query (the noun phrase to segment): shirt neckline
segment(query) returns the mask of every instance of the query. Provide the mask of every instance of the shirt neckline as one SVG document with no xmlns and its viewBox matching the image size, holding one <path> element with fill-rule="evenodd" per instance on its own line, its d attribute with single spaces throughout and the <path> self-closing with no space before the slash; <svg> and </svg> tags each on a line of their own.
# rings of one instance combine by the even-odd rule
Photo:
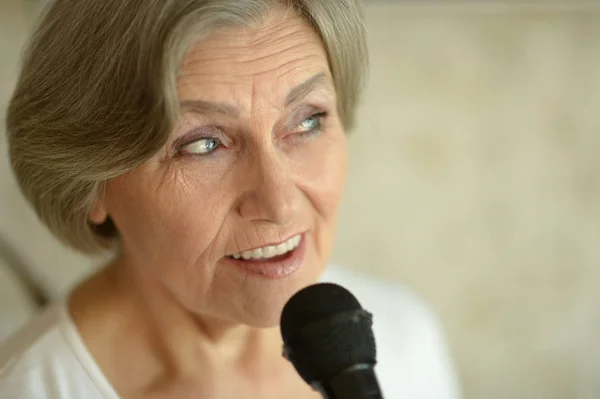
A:
<svg viewBox="0 0 600 399">
<path fill-rule="evenodd" d="M 65 295 L 59 300 L 56 308 L 60 322 L 59 329 L 61 334 L 71 349 L 73 353 L 83 368 L 102 395 L 107 399 L 118 399 L 120 398 L 114 388 L 100 368 L 93 356 L 89 351 L 69 311 L 69 295 Z"/>
</svg>

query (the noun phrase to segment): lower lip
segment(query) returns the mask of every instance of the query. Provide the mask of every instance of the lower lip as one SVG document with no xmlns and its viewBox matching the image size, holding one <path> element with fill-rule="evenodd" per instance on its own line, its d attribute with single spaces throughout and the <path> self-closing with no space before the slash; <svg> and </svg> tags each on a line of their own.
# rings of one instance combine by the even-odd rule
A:
<svg viewBox="0 0 600 399">
<path fill-rule="evenodd" d="M 292 251 L 288 252 L 284 258 L 272 261 L 267 259 L 263 260 L 250 260 L 226 258 L 223 260 L 226 262 L 240 268 L 249 273 L 263 278 L 272 279 L 281 279 L 289 276 L 295 273 L 301 266 L 306 250 L 306 238 L 303 233 L 298 247 Z"/>
</svg>

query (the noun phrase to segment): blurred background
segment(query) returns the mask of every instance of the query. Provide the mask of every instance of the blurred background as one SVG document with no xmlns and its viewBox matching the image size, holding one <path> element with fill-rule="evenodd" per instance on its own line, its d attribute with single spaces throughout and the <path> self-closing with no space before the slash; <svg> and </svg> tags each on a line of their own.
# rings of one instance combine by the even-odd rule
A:
<svg viewBox="0 0 600 399">
<path fill-rule="evenodd" d="M 334 257 L 335 262 L 410 286 L 431 304 L 445 329 L 467 398 L 600 398 L 600 231 L 600 2 L 498 1 L 371 1 L 366 6 L 372 56 L 371 78 L 359 113 L 358 126 L 351 136 L 351 168 Z M 19 194 L 8 166 L 5 138 L 0 141 L 0 314 L 0 340 L 36 310 L 36 293 L 52 297 L 62 293 L 97 263 L 62 248 L 39 223 Z M 0 0 L 0 119 L 4 119 L 6 105 L 18 72 L 19 55 L 40 6 L 33 0 Z"/>
</svg>

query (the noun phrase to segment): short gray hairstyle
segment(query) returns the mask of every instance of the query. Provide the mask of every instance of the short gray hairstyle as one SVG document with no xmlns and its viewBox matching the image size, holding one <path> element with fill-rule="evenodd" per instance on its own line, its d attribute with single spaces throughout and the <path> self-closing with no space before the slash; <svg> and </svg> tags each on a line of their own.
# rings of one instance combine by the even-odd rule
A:
<svg viewBox="0 0 600 399">
<path fill-rule="evenodd" d="M 261 22 L 271 8 L 285 6 L 302 17 L 319 33 L 326 51 L 337 94 L 340 118 L 346 130 L 351 129 L 355 109 L 367 70 L 366 34 L 359 0 L 53 0 L 44 12 L 25 53 L 21 74 L 8 109 L 7 126 L 11 164 L 24 196 L 33 206 L 39 217 L 60 240 L 75 249 L 87 253 L 96 253 L 115 246 L 119 235 L 110 220 L 103 226 L 94 226 L 89 222 L 88 215 L 94 203 L 102 194 L 106 182 L 135 168 L 155 154 L 166 142 L 179 113 L 176 89 L 176 79 L 182 59 L 192 45 L 211 30 L 225 26 L 251 27 Z"/>
</svg>

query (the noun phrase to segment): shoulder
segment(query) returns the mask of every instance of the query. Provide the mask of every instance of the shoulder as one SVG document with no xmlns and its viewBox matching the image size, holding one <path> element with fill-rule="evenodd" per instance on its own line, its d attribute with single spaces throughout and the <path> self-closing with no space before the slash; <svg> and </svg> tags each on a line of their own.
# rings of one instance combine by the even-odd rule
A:
<svg viewBox="0 0 600 399">
<path fill-rule="evenodd" d="M 386 397 L 459 399 L 459 384 L 442 325 L 428 303 L 407 287 L 397 284 L 382 281 L 376 278 L 336 266 L 330 266 L 323 277 L 323 281 L 333 282 L 344 286 L 354 294 L 365 309 L 373 314 L 373 327 L 376 339 L 378 358 L 377 373 Z"/>
<path fill-rule="evenodd" d="M 75 393 L 87 392 L 86 398 L 94 399 L 101 396 L 95 395 L 94 385 L 88 371 L 83 367 L 72 343 L 69 330 L 69 321 L 62 304 L 57 304 L 49 307 L 0 345 L 0 398 L 47 399 L 69 399 L 83 396 L 75 396 Z"/>
<path fill-rule="evenodd" d="M 342 285 L 350 290 L 367 310 L 371 307 L 388 314 L 391 313 L 405 321 L 418 321 L 431 320 L 433 314 L 425 302 L 409 288 L 405 286 L 384 281 L 375 277 L 335 265 L 330 265 L 323 277 L 323 281 L 329 281 Z"/>
<path fill-rule="evenodd" d="M 329 281 L 342 285 L 351 291 L 357 298 L 363 307 L 374 315 L 374 328 L 382 327 L 386 331 L 394 331 L 394 336 L 400 341 L 405 338 L 415 339 L 435 333 L 441 334 L 441 327 L 435 314 L 427 303 L 419 296 L 407 287 L 399 284 L 390 283 L 355 271 L 337 266 L 330 266 L 323 277 L 323 281 Z"/>
<path fill-rule="evenodd" d="M 4 341 L 0 347 L 0 397 L 21 397 L 30 398 L 22 390 L 29 386 L 31 391 L 39 390 L 35 386 L 42 376 L 38 375 L 48 359 L 53 357 L 58 349 L 57 344 L 60 340 L 59 335 L 59 316 L 56 307 L 50 307 L 34 318 L 22 328 Z M 39 396 L 45 398 L 44 393 Z"/>
<path fill-rule="evenodd" d="M 25 360 L 33 355 L 39 350 L 46 347 L 48 342 L 53 339 L 59 330 L 60 320 L 60 316 L 56 306 L 49 307 L 33 318 L 21 328 L 15 332 L 4 341 L 0 347 L 0 376 L 5 376 L 7 368 L 20 360 Z"/>
<path fill-rule="evenodd" d="M 19 277 L 15 271 L 18 268 L 14 267 L 0 256 L 0 343 L 13 332 L 18 328 L 23 325 L 35 314 L 37 307 L 32 294 L 26 285 Z"/>
</svg>

